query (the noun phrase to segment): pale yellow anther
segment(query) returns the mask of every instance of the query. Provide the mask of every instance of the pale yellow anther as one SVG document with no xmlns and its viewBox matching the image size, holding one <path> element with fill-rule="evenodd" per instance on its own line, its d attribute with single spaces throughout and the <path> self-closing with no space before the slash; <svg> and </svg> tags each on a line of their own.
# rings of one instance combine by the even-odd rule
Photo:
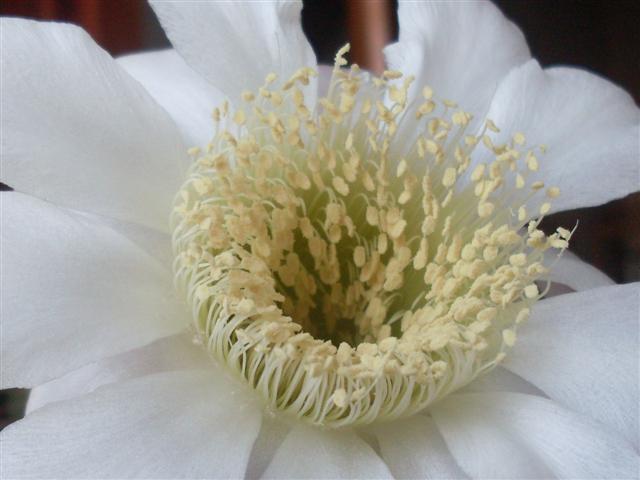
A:
<svg viewBox="0 0 640 480">
<path fill-rule="evenodd" d="M 246 102 L 253 102 L 251 101 L 255 100 L 255 96 L 253 92 L 245 90 L 246 91 L 243 91 L 241 95 L 243 100 Z"/>
<path fill-rule="evenodd" d="M 481 218 L 485 218 L 489 216 L 493 213 L 495 207 L 493 203 L 489 202 L 485 202 L 480 204 L 479 204 L 477 208 L 478 214 Z"/>
<path fill-rule="evenodd" d="M 400 209 L 396 207 L 393 207 L 388 209 L 386 213 L 384 218 L 385 218 L 387 225 L 392 225 L 398 222 L 402 217 L 402 213 Z"/>
<path fill-rule="evenodd" d="M 354 262 L 357 267 L 361 267 L 365 264 L 366 260 L 366 255 L 364 247 L 360 246 L 357 246 L 354 250 L 353 256 Z"/>
<path fill-rule="evenodd" d="M 398 178 L 403 176 L 406 172 L 408 166 L 406 160 L 403 158 L 398 164 L 396 171 L 396 175 Z"/>
<path fill-rule="evenodd" d="M 309 190 L 311 187 L 311 182 L 308 176 L 302 172 L 300 171 L 296 171 L 295 176 L 295 185 L 299 188 L 303 190 Z"/>
<path fill-rule="evenodd" d="M 427 262 L 427 253 L 424 249 L 420 249 L 417 253 L 413 260 L 413 266 L 415 270 L 420 270 L 424 268 L 426 266 Z"/>
<path fill-rule="evenodd" d="M 459 111 L 460 112 L 456 112 L 452 117 L 452 120 L 455 125 L 458 125 L 465 126 L 469 123 L 471 119 L 471 115 L 467 112 Z"/>
<path fill-rule="evenodd" d="M 488 307 L 479 311 L 477 315 L 477 319 L 482 322 L 492 323 L 495 318 L 496 318 L 497 314 L 497 309 L 494 307 Z"/>
<path fill-rule="evenodd" d="M 495 133 L 499 133 L 500 131 L 493 121 L 490 119 L 486 119 L 485 125 L 487 129 Z"/>
<path fill-rule="evenodd" d="M 352 148 L 353 144 L 353 133 L 351 132 L 349 132 L 345 141 L 345 147 L 348 151 L 349 150 Z"/>
<path fill-rule="evenodd" d="M 362 182 L 365 189 L 369 192 L 373 192 L 375 189 L 375 184 L 372 177 L 371 176 L 368 172 L 364 172 L 362 175 Z"/>
<path fill-rule="evenodd" d="M 522 253 L 517 253 L 519 254 L 514 254 L 509 257 L 509 263 L 514 266 L 518 267 L 522 267 L 526 265 L 527 261 L 527 259 L 526 254 Z"/>
<path fill-rule="evenodd" d="M 524 206 L 520 206 L 518 210 L 518 220 L 521 221 L 521 222 L 526 220 L 527 216 L 527 212 L 525 207 Z"/>
<path fill-rule="evenodd" d="M 484 260 L 488 262 L 492 261 L 496 258 L 498 253 L 498 249 L 496 246 L 490 245 L 483 250 L 483 256 Z"/>
<path fill-rule="evenodd" d="M 260 96 L 267 99 L 270 98 L 271 94 L 271 91 L 263 87 L 262 87 L 258 89 L 258 92 Z"/>
<path fill-rule="evenodd" d="M 442 180 L 443 187 L 444 186 L 448 188 L 454 185 L 456 181 L 457 175 L 456 170 L 454 167 L 450 167 L 445 170 Z"/>
<path fill-rule="evenodd" d="M 344 46 L 336 53 L 334 70 L 338 70 L 340 67 L 344 67 L 348 62 L 347 61 L 344 57 L 351 49 L 351 45 L 347 43 L 345 46 Z"/>
<path fill-rule="evenodd" d="M 540 211 L 540 215 L 545 215 L 550 212 L 551 208 L 551 204 L 547 202 L 541 205 L 540 208 L 539 213 Z"/>
<path fill-rule="evenodd" d="M 516 335 L 515 331 L 511 329 L 504 329 L 502 333 L 503 340 L 506 346 L 509 347 L 513 347 L 516 341 L 517 336 Z"/>
<path fill-rule="evenodd" d="M 377 241 L 377 250 L 380 255 L 382 255 L 387 252 L 388 244 L 388 238 L 386 234 L 381 232 L 378 236 Z"/>
<path fill-rule="evenodd" d="M 524 293 L 526 298 L 532 299 L 537 297 L 539 295 L 539 291 L 537 285 L 535 284 L 530 284 L 524 288 Z"/>
<path fill-rule="evenodd" d="M 403 76 L 402 72 L 401 72 L 394 70 L 385 70 L 383 73 L 383 77 L 387 79 L 398 79 L 402 77 Z"/>
<path fill-rule="evenodd" d="M 520 132 L 516 132 L 513 136 L 513 139 L 514 143 L 521 146 L 525 144 L 526 140 L 525 136 L 524 134 Z"/>
<path fill-rule="evenodd" d="M 426 115 L 430 114 L 435 108 L 435 102 L 428 100 L 420 105 L 417 110 L 416 113 L 416 118 L 419 119 Z"/>
<path fill-rule="evenodd" d="M 411 192 L 406 190 L 402 192 L 398 198 L 398 202 L 400 205 L 404 205 L 408 203 L 408 202 L 411 198 Z"/>
<path fill-rule="evenodd" d="M 486 166 L 484 163 L 483 163 L 476 166 L 472 173 L 471 178 L 472 181 L 477 182 L 483 178 Z"/>
<path fill-rule="evenodd" d="M 333 224 L 338 224 L 342 220 L 343 210 L 341 205 L 337 203 L 329 203 L 326 208 L 326 217 L 329 222 Z"/>
<path fill-rule="evenodd" d="M 524 308 L 517 314 L 515 322 L 516 324 L 520 324 L 524 322 L 528 319 L 530 314 L 530 310 L 528 308 Z"/>
<path fill-rule="evenodd" d="M 475 259 L 477 254 L 476 248 L 471 244 L 467 244 L 462 248 L 461 257 L 463 260 L 467 261 L 471 261 Z"/>
<path fill-rule="evenodd" d="M 303 93 L 300 89 L 296 88 L 292 90 L 292 96 L 294 104 L 298 107 L 304 104 L 304 95 Z"/>
<path fill-rule="evenodd" d="M 561 238 L 562 238 L 566 240 L 570 239 L 571 235 L 572 235 L 571 231 L 568 230 L 562 227 L 558 227 L 557 230 L 557 231 Z"/>
<path fill-rule="evenodd" d="M 244 125 L 246 121 L 246 115 L 243 109 L 238 109 L 234 115 L 233 120 L 237 125 Z"/>
<path fill-rule="evenodd" d="M 397 104 L 404 104 L 406 101 L 406 92 L 404 89 L 396 87 L 397 86 L 392 86 L 389 91 L 389 95 L 392 101 L 393 101 Z"/>
<path fill-rule="evenodd" d="M 440 147 L 437 143 L 432 140 L 427 140 L 424 144 L 426 151 L 432 155 L 436 155 L 440 152 Z"/>
<path fill-rule="evenodd" d="M 407 222 L 403 219 L 401 219 L 391 226 L 391 227 L 388 232 L 390 237 L 393 239 L 398 239 L 402 234 L 407 225 Z"/>
<path fill-rule="evenodd" d="M 379 217 L 378 210 L 373 206 L 370 205 L 366 207 L 366 220 L 369 225 L 373 226 L 377 226 Z"/>
<path fill-rule="evenodd" d="M 568 247 L 568 243 L 566 240 L 558 238 L 554 236 L 549 237 L 549 245 L 554 248 L 559 249 L 565 249 Z"/>
<path fill-rule="evenodd" d="M 280 106 L 282 103 L 283 99 L 282 95 L 278 92 L 273 91 L 270 96 L 270 100 L 272 104 L 276 107 Z"/>
<path fill-rule="evenodd" d="M 551 188 L 547 189 L 547 196 L 550 198 L 557 198 L 560 194 L 560 189 L 557 187 L 549 187 Z"/>
<path fill-rule="evenodd" d="M 433 91 L 431 88 L 431 87 L 426 86 L 422 88 L 422 95 L 425 99 L 426 100 L 431 100 L 431 99 L 433 96 Z"/>
<path fill-rule="evenodd" d="M 487 135 L 483 135 L 482 138 L 482 142 L 485 147 L 490 150 L 493 151 L 495 147 L 494 148 L 493 142 L 489 136 Z"/>
<path fill-rule="evenodd" d="M 342 177 L 338 176 L 337 176 L 332 179 L 332 183 L 333 187 L 339 194 L 343 196 L 347 196 L 349 193 L 349 187 Z"/>
</svg>

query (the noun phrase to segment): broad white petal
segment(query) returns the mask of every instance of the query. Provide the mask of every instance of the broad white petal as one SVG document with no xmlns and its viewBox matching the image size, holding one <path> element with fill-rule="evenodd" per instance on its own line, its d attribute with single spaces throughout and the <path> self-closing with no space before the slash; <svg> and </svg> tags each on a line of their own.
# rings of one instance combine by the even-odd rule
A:
<svg viewBox="0 0 640 480">
<path fill-rule="evenodd" d="M 453 458 L 435 424 L 431 418 L 421 415 L 415 415 L 409 418 L 382 424 L 373 430 L 379 442 L 382 457 L 395 479 L 457 479 L 468 478 Z"/>
<path fill-rule="evenodd" d="M 261 478 L 266 469 L 273 459 L 275 454 L 283 442 L 291 428 L 289 424 L 277 416 L 273 416 L 266 414 L 262 416 L 262 423 L 260 431 L 254 445 L 249 460 L 246 473 L 244 477 L 251 480 Z"/>
<path fill-rule="evenodd" d="M 376 479 L 392 478 L 388 468 L 367 443 L 363 440 L 352 430 L 339 431 L 325 430 L 302 425 L 298 425 L 291 430 L 276 453 L 274 458 L 262 478 L 285 479 L 293 478 L 300 479 L 306 478 L 341 479 L 366 478 Z"/>
<path fill-rule="evenodd" d="M 2 181 L 15 189 L 64 206 L 135 222 L 166 231 L 172 200 L 181 182 L 186 150 L 178 130 L 165 111 L 105 52 L 81 29 L 72 25 L 3 18 L 1 31 L 2 43 L 1 69 L 2 87 Z"/>
<path fill-rule="evenodd" d="M 180 130 L 187 145 L 203 147 L 209 143 L 213 135 L 214 126 L 211 114 L 214 108 L 220 105 L 224 100 L 224 96 L 187 65 L 183 58 L 174 50 L 161 51 L 129 55 L 118 58 L 117 62 L 133 77 L 140 82 L 153 97 L 171 116 Z"/>
<path fill-rule="evenodd" d="M 464 387 L 459 391 L 460 393 L 491 392 L 510 392 L 523 393 L 531 395 L 544 396 L 546 395 L 539 389 L 519 376 L 501 366 L 498 366 L 489 372 L 480 376 Z"/>
<path fill-rule="evenodd" d="M 415 76 L 412 91 L 419 95 L 425 85 L 430 86 L 437 97 L 455 101 L 465 110 L 480 118 L 486 113 L 492 97 L 500 81 L 509 70 L 527 61 L 531 57 L 524 36 L 516 26 L 505 18 L 491 2 L 400 2 L 398 9 L 399 25 L 399 42 L 386 48 L 385 55 L 390 67 Z"/>
<path fill-rule="evenodd" d="M 547 145 L 547 153 L 538 155 L 540 170 L 529 179 L 543 181 L 546 185 L 560 187 L 562 194 L 552 202 L 552 212 L 601 204 L 636 191 L 640 188 L 640 111 L 629 94 L 613 84 L 591 73 L 571 68 L 555 68 L 542 70 L 536 61 L 532 60 L 509 73 L 497 90 L 488 115 L 502 131 L 493 143 L 501 143 L 517 132 L 524 132 L 529 146 Z"/>
<path fill-rule="evenodd" d="M 33 388 L 30 393 L 27 408 L 27 414 L 50 403 L 80 396 L 92 392 L 101 386 L 159 372 L 189 369 L 195 369 L 218 368 L 217 364 L 207 356 L 202 348 L 193 344 L 191 335 L 184 333 L 164 338 L 146 346 L 87 365 L 64 376 Z"/>
<path fill-rule="evenodd" d="M 553 478 L 551 472 L 537 456 L 524 447 L 515 434 L 505 430 L 501 424 L 488 418 L 480 405 L 476 406 L 473 402 L 468 401 L 464 404 L 462 400 L 476 397 L 456 394 L 448 396 L 445 400 L 431 409 L 432 416 L 453 456 L 462 469 L 472 478 L 490 479 Z M 500 392 L 499 396 L 507 395 Z"/>
<path fill-rule="evenodd" d="M 88 395 L 72 400 L 49 405 L 40 409 L 1 432 L 3 459 L 3 475 L 9 478 L 238 478 L 244 474 L 249 454 L 260 425 L 260 410 L 247 392 L 228 394 L 229 385 L 208 371 L 180 371 L 161 373 L 103 387 Z"/>
<path fill-rule="evenodd" d="M 639 459 L 631 444 L 622 437 L 613 433 L 586 417 L 565 409 L 548 399 L 516 393 L 500 393 L 452 395 L 432 409 L 432 415 L 453 455 L 464 470 L 474 478 L 588 478 L 601 479 L 636 478 L 638 471 Z"/>
<path fill-rule="evenodd" d="M 300 68 L 306 66 L 315 68 L 317 64 L 314 53 L 302 30 L 300 21 L 301 1 L 238 2 L 215 2 L 163 0 L 150 2 L 174 47 L 196 71 L 233 101 L 237 103 L 243 90 L 255 90 L 263 84 L 267 74 L 275 72 L 283 82 Z M 315 79 L 308 90 L 308 99 L 313 105 L 316 91 Z"/>
<path fill-rule="evenodd" d="M 534 307 L 530 321 L 521 328 L 519 341 L 506 358 L 504 366 L 535 385 L 560 404 L 589 416 L 620 432 L 637 447 L 640 443 L 638 409 L 640 399 L 638 381 L 640 374 L 638 359 L 640 304 L 640 283 L 606 287 L 563 295 L 541 301 Z"/>
<path fill-rule="evenodd" d="M 545 252 L 545 265 L 551 265 L 550 281 L 568 286 L 575 291 L 579 291 L 606 286 L 610 286 L 616 284 L 607 275 L 588 263 L 583 261 L 579 257 L 568 250 L 564 251 L 561 257 L 557 258 L 557 252 L 550 249 Z"/>
<path fill-rule="evenodd" d="M 330 83 L 333 73 L 333 66 L 327 65 L 318 65 L 318 77 L 317 81 L 318 85 L 318 90 L 317 94 L 318 98 L 327 96 L 329 91 Z"/>
<path fill-rule="evenodd" d="M 145 234 L 138 226 L 121 224 L 119 232 L 99 217 L 64 209 L 16 192 L 5 192 L 0 196 L 2 229 L 1 271 L 2 287 L 2 386 L 29 387 L 43 383 L 94 361 L 144 345 L 159 338 L 176 333 L 184 328 L 185 309 L 175 298 L 170 268 L 122 233 L 129 232 L 140 242 Z"/>
</svg>

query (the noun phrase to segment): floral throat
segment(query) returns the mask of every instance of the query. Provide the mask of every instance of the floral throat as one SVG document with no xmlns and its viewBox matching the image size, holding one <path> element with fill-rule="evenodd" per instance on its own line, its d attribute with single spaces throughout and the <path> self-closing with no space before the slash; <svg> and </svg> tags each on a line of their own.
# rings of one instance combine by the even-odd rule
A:
<svg viewBox="0 0 640 480">
<path fill-rule="evenodd" d="M 538 167 L 537 156 L 545 147 L 527 148 L 524 134 L 517 133 L 507 144 L 495 145 L 489 135 L 499 129 L 488 119 L 480 132 L 471 130 L 472 116 L 449 101 L 435 101 L 428 86 L 412 104 L 406 103 L 412 79 L 392 70 L 375 79 L 354 65 L 344 70 L 346 46 L 338 53 L 327 97 L 319 100 L 315 113 L 306 108 L 302 89 L 316 72 L 304 67 L 281 85 L 272 73 L 257 93 L 244 92 L 242 107 L 232 113 L 226 104 L 214 111 L 215 135 L 205 152 L 193 148 L 194 163 L 176 199 L 172 216 L 175 281 L 188 300 L 198 341 L 261 395 L 269 408 L 323 427 L 338 427 L 387 420 L 415 413 L 497 365 L 516 340 L 516 327 L 527 318 L 532 304 L 542 295 L 535 281 L 545 279 L 549 271 L 541 262 L 546 248 L 566 249 L 571 232 L 561 228 L 548 237 L 537 227 L 559 190 L 527 179 Z M 491 152 L 491 162 L 473 161 L 478 148 Z M 414 122 L 411 134 L 399 131 L 400 123 Z"/>
</svg>

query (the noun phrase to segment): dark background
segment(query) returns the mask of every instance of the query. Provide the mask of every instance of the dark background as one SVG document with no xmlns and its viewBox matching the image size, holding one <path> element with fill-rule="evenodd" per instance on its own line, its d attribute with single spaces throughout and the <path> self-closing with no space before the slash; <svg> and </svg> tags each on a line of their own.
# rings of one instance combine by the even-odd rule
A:
<svg viewBox="0 0 640 480">
<path fill-rule="evenodd" d="M 640 2 L 628 0 L 606 1 L 574 0 L 495 0 L 498 7 L 523 30 L 533 55 L 545 66 L 562 64 L 584 68 L 607 78 L 629 91 L 638 104 L 640 96 Z M 169 43 L 148 5 L 141 0 L 4 0 L 0 4 L 0 14 L 71 22 L 83 26 L 101 46 L 114 55 L 149 49 L 167 48 Z M 552 232 L 558 225 L 573 225 L 579 219 L 580 225 L 572 240 L 572 250 L 619 282 L 640 281 L 640 194 L 635 194 L 600 207 L 564 212 L 548 217 L 543 224 Z M 372 46 L 397 38 L 396 2 L 391 0 L 304 0 L 303 27 L 321 63 L 331 63 L 337 49 L 349 41 L 352 45 L 353 60 L 361 65 L 376 69 L 376 52 L 370 52 Z M 27 391 L 15 389 L 0 392 L 0 429 L 22 416 Z"/>
</svg>

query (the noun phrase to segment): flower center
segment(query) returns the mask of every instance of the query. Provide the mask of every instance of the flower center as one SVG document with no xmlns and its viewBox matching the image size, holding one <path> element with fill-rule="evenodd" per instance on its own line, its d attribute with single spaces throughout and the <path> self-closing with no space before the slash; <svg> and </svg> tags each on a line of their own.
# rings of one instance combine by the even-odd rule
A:
<svg viewBox="0 0 640 480">
<path fill-rule="evenodd" d="M 549 237 L 536 227 L 549 209 L 541 183 L 527 180 L 538 168 L 537 156 L 544 148 L 526 149 L 524 135 L 517 133 L 508 143 L 495 145 L 490 135 L 499 131 L 490 120 L 476 129 L 471 116 L 447 100 L 436 101 L 428 87 L 409 106 L 407 99 L 412 79 L 390 70 L 377 79 L 353 66 L 344 70 L 346 46 L 338 53 L 328 95 L 311 111 L 305 106 L 303 89 L 315 72 L 305 67 L 279 87 L 272 73 L 257 93 L 243 93 L 244 106 L 231 113 L 227 104 L 214 110 L 215 136 L 204 152 L 193 148 L 194 163 L 176 199 L 172 220 L 176 281 L 192 308 L 195 331 L 203 346 L 255 389 L 270 407 L 318 425 L 334 427 L 391 419 L 416 412 L 495 366 L 515 342 L 517 325 L 527 318 L 531 304 L 541 296 L 536 283 L 549 272 L 542 264 L 542 253 L 549 248 L 565 249 L 571 233 L 563 228 Z M 527 209 L 535 206 L 540 218 L 530 221 Z M 548 188 L 546 198 L 558 196 L 558 188 Z"/>
</svg>

